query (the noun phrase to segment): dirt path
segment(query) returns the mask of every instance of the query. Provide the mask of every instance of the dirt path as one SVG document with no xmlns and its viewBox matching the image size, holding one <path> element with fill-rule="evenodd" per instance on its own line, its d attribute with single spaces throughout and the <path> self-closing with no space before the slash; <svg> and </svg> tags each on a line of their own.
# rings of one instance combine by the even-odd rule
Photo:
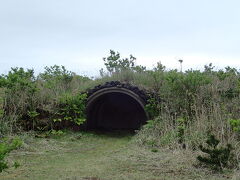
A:
<svg viewBox="0 0 240 180">
<path fill-rule="evenodd" d="M 11 154 L 10 160 L 17 160 L 22 165 L 17 169 L 12 168 L 7 172 L 5 172 L 0 175 L 0 179 L 9 180 L 23 180 L 27 179 L 34 180 L 56 180 L 60 179 L 77 180 L 151 180 L 174 179 L 231 179 L 229 175 L 225 175 L 217 174 L 213 175 L 208 172 L 201 169 L 194 168 L 192 164 L 194 160 L 194 156 L 189 156 L 181 152 L 171 152 L 167 151 L 155 152 L 151 152 L 151 150 L 138 147 L 131 145 L 131 135 L 121 135 L 117 133 L 111 134 L 93 134 L 89 133 L 85 134 L 77 133 L 69 133 L 61 137 L 49 138 L 35 138 L 27 136 L 25 137 L 25 143 L 23 148 Z"/>
</svg>

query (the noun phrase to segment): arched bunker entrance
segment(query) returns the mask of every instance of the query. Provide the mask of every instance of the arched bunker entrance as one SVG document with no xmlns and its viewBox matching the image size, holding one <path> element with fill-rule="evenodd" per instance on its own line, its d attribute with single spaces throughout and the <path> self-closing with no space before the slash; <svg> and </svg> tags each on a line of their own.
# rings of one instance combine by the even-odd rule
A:
<svg viewBox="0 0 240 180">
<path fill-rule="evenodd" d="M 87 105 L 87 125 L 86 123 L 88 129 L 105 129 L 109 130 L 116 129 L 123 129 L 127 130 L 138 129 L 147 121 L 148 117 L 147 113 L 145 112 L 144 107 L 146 103 L 146 94 L 142 91 L 137 88 L 138 87 L 133 87 L 128 84 L 122 84 L 119 82 L 111 82 L 101 86 L 97 86 L 91 91 L 89 93 Z"/>
</svg>

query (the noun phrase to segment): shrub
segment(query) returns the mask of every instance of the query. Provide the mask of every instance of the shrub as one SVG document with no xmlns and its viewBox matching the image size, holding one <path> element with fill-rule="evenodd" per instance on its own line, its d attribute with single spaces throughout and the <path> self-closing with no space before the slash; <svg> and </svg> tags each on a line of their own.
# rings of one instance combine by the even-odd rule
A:
<svg viewBox="0 0 240 180">
<path fill-rule="evenodd" d="M 179 146 L 178 145 L 177 138 L 177 134 L 175 130 L 166 120 L 159 116 L 155 118 L 155 119 L 147 121 L 147 124 L 143 125 L 142 127 L 135 137 L 135 140 L 137 144 L 142 145 L 153 147 L 167 147 L 171 148 Z"/>
<path fill-rule="evenodd" d="M 232 131 L 236 137 L 238 141 L 240 138 L 240 119 L 230 119 L 229 121 Z"/>
<path fill-rule="evenodd" d="M 239 133 L 240 133 L 240 119 L 232 119 L 230 120 L 229 121 L 231 126 L 234 132 Z"/>
<path fill-rule="evenodd" d="M 33 121 L 31 122 L 32 126 L 33 131 L 34 130 L 36 125 L 36 117 L 39 116 L 39 113 L 35 111 L 28 111 L 27 116 L 28 114 L 29 120 Z"/>
<path fill-rule="evenodd" d="M 9 168 L 8 162 L 5 160 L 8 154 L 12 151 L 18 148 L 22 145 L 22 141 L 18 138 L 14 138 L 12 141 L 6 140 L 1 140 L 0 143 L 0 173 L 4 171 L 5 169 Z M 20 166 L 19 165 L 16 161 L 13 166 L 16 167 Z"/>
<path fill-rule="evenodd" d="M 59 106 L 56 113 L 57 116 L 58 117 L 52 120 L 55 122 L 70 121 L 76 123 L 74 124 L 80 125 L 84 123 L 86 119 L 86 106 L 87 94 L 83 93 L 84 94 L 78 94 L 74 96 L 67 94 L 61 97 L 59 102 Z"/>
<path fill-rule="evenodd" d="M 226 147 L 218 147 L 220 141 L 217 139 L 216 139 L 214 135 L 210 135 L 206 141 L 207 146 L 205 147 L 202 145 L 199 146 L 200 150 L 204 153 L 208 154 L 208 156 L 206 157 L 198 156 L 197 159 L 202 163 L 206 165 L 214 170 L 222 171 L 224 167 L 225 168 L 231 168 L 236 167 L 236 164 L 237 162 L 232 151 L 233 151 L 232 145 L 231 144 L 227 144 Z"/>
<path fill-rule="evenodd" d="M 82 114 L 79 119 L 79 105 L 76 101 L 71 104 L 76 104 L 78 107 L 70 106 L 68 110 L 63 104 L 69 105 L 72 98 L 65 98 L 66 102 L 63 102 L 65 94 L 77 94 L 81 90 L 86 89 L 85 84 L 91 80 L 89 78 L 77 75 L 72 72 L 67 70 L 64 66 L 59 66 L 55 65 L 50 67 L 45 67 L 45 71 L 35 78 L 33 70 L 20 68 L 11 68 L 8 74 L 0 76 L 0 136 L 5 136 L 3 135 L 14 133 L 20 130 L 49 130 L 52 126 L 52 121 L 48 120 L 55 115 L 56 111 L 59 111 L 63 115 L 58 115 L 60 119 L 65 117 L 65 119 L 81 124 L 84 118 Z M 74 114 L 72 115 L 67 115 L 67 111 Z"/>
<path fill-rule="evenodd" d="M 154 119 L 156 117 L 160 114 L 160 101 L 153 97 L 152 97 L 147 100 L 147 104 L 145 106 L 145 110 L 148 114 L 150 118 L 150 119 Z"/>
<path fill-rule="evenodd" d="M 44 72 L 39 74 L 38 79 L 44 81 L 44 86 L 51 89 L 56 89 L 56 85 L 58 87 L 60 84 L 65 90 L 70 87 L 69 86 L 69 85 L 73 78 L 74 74 L 73 72 L 66 70 L 67 69 L 63 66 L 53 65 L 55 66 L 49 66 L 51 67 L 46 66 Z"/>
<path fill-rule="evenodd" d="M 121 56 L 119 52 L 115 52 L 114 50 L 110 50 L 110 55 L 107 57 L 105 57 L 103 58 L 104 64 L 106 67 L 106 68 L 110 74 L 111 75 L 115 73 L 120 73 L 124 71 L 131 71 L 141 73 L 145 71 L 146 71 L 146 67 L 139 65 L 138 66 L 135 64 L 136 60 L 137 59 L 133 56 L 131 54 L 129 58 L 121 58 Z M 105 73 L 104 72 L 102 68 L 100 71 L 100 75 L 103 77 Z"/>
<path fill-rule="evenodd" d="M 4 113 L 3 104 L 4 100 L 3 102 L 3 97 L 1 95 L 3 94 L 0 93 L 0 138 L 1 138 L 6 130 L 6 121 L 5 123 L 3 119 Z M 1 88 L 0 90 L 1 92 Z"/>
<path fill-rule="evenodd" d="M 33 108 L 34 104 L 34 96 L 38 89 L 35 83 L 34 71 L 29 69 L 26 70 L 26 71 L 22 68 L 13 68 L 9 71 L 8 75 L 1 75 L 0 78 L 0 88 L 4 88 L 5 94 L 5 100 L 4 109 L 5 113 L 9 114 L 16 113 L 19 115 L 23 115 L 29 109 Z"/>
<path fill-rule="evenodd" d="M 130 59 L 126 58 L 121 59 L 120 53 L 112 50 L 110 50 L 110 56 L 106 57 L 108 58 L 103 58 L 104 63 L 106 67 L 110 74 L 115 73 L 121 72 L 123 70 L 127 70 L 133 68 L 135 66 L 135 62 L 136 58 L 131 55 L 130 54 Z"/>
<path fill-rule="evenodd" d="M 186 120 L 183 118 L 178 118 L 177 121 L 178 125 L 177 123 L 177 135 L 178 141 L 180 144 L 184 143 L 184 138 L 186 127 Z"/>
<path fill-rule="evenodd" d="M 36 108 L 37 103 L 36 102 L 36 98 L 35 98 L 38 91 L 35 81 L 34 71 L 29 69 L 25 70 L 22 68 L 12 68 L 7 75 L 1 75 L 0 78 L 0 87 L 4 91 L 3 102 L 3 117 L 4 121 L 9 125 L 6 126 L 9 126 L 11 131 L 16 131 L 16 129 L 19 129 L 19 124 L 23 125 L 24 123 L 21 121 L 22 117 L 26 116 L 28 111 Z"/>
</svg>

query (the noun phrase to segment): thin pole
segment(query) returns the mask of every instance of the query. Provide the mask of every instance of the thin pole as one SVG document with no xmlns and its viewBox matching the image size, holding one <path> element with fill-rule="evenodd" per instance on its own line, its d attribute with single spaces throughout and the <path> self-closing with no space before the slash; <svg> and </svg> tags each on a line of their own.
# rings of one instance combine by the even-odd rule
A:
<svg viewBox="0 0 240 180">
<path fill-rule="evenodd" d="M 180 63 L 180 72 L 182 72 L 182 66 L 183 60 L 180 59 L 179 61 Z"/>
</svg>

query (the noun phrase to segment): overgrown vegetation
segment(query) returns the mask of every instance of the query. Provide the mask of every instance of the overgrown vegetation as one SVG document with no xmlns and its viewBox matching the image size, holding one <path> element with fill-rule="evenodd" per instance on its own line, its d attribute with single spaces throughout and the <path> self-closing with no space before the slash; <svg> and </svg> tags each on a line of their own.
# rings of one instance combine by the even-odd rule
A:
<svg viewBox="0 0 240 180">
<path fill-rule="evenodd" d="M 9 168 L 9 164 L 6 159 L 7 155 L 12 151 L 18 148 L 22 145 L 22 141 L 19 138 L 15 138 L 11 140 L 7 139 L 4 139 L 0 141 L 0 173 Z M 19 163 L 18 162 L 14 162 L 14 165 L 13 165 L 16 169 L 19 165 Z"/>
<path fill-rule="evenodd" d="M 224 167 L 225 168 L 231 168 L 236 167 L 236 159 L 233 153 L 232 154 L 233 148 L 231 144 L 227 144 L 226 147 L 218 147 L 220 141 L 216 139 L 214 135 L 210 135 L 206 141 L 207 146 L 205 147 L 201 144 L 199 147 L 202 152 L 208 154 L 208 156 L 207 157 L 199 156 L 197 158 L 200 162 L 208 166 L 214 170 L 222 171 Z"/>
<path fill-rule="evenodd" d="M 85 110 L 86 112 L 86 105 L 87 95 L 86 93 L 80 94 L 80 93 L 74 96 L 67 94 L 60 99 L 59 104 L 58 112 L 56 114 L 58 118 L 53 119 L 54 122 L 61 122 L 65 120 L 65 121 L 69 121 L 73 122 L 78 125 L 80 125 L 84 123 L 86 119 L 86 115 Z"/>
<path fill-rule="evenodd" d="M 240 71 L 234 68 L 228 67 L 217 71 L 212 64 L 206 65 L 202 71 L 190 69 L 184 72 L 182 72 L 176 69 L 170 70 L 159 62 L 151 69 L 136 64 L 136 58 L 132 55 L 128 58 L 122 58 L 119 53 L 111 50 L 108 57 L 103 58 L 106 68 L 100 71 L 101 77 L 93 79 L 75 74 L 64 67 L 55 65 L 50 67 L 46 67 L 44 72 L 36 76 L 33 70 L 18 68 L 12 68 L 7 75 L 0 75 L 0 137 L 2 137 L 19 132 L 28 130 L 57 132 L 62 129 L 61 123 L 65 125 L 74 124 L 78 126 L 84 122 L 86 117 L 85 112 L 86 94 L 83 93 L 88 89 L 107 81 L 116 80 L 129 83 L 151 92 L 151 98 L 149 98 L 145 110 L 150 114 L 150 119 L 147 124 L 143 126 L 134 139 L 139 145 L 151 147 L 155 152 L 160 147 L 171 149 L 184 149 L 194 151 L 204 150 L 198 147 L 204 143 L 210 131 L 219 141 L 219 146 L 226 147 L 229 143 L 233 148 L 232 152 L 238 159 L 240 152 L 240 147 L 238 142 L 240 137 Z"/>
<path fill-rule="evenodd" d="M 189 70 L 182 73 L 175 70 L 165 70 L 165 68 L 144 73 L 148 78 L 159 79 L 156 81 L 149 81 L 154 83 L 147 86 L 156 92 L 160 98 L 160 104 L 158 99 L 150 99 L 149 104 L 147 104 L 146 108 L 155 118 L 155 125 L 150 128 L 147 124 L 138 134 L 137 141 L 141 144 L 146 144 L 149 140 L 155 142 L 156 146 L 165 146 L 172 148 L 182 147 L 192 149 L 197 149 L 199 144 L 203 143 L 209 131 L 210 131 L 225 144 L 230 143 L 237 144 L 238 138 L 238 125 L 240 102 L 240 96 L 239 92 L 240 88 L 240 73 L 236 69 L 227 67 L 225 70 L 214 71 L 214 67 L 210 64 L 209 66 L 205 66 L 205 71 L 193 70 Z M 148 122 L 152 124 L 152 121 Z"/>
<path fill-rule="evenodd" d="M 54 127 L 54 123 L 56 120 L 67 121 L 72 121 L 79 125 L 84 121 L 85 116 L 84 112 L 86 96 L 87 95 L 79 93 L 80 89 L 84 83 L 92 81 L 89 78 L 77 75 L 67 70 L 62 66 L 57 66 L 55 65 L 50 67 L 46 67 L 44 73 L 40 73 L 36 78 L 34 75 L 34 71 L 29 69 L 25 70 L 22 68 L 12 68 L 7 75 L 1 75 L 0 78 L 1 97 L 0 102 L 0 136 L 1 136 L 18 132 L 22 130 L 48 130 Z"/>
</svg>

